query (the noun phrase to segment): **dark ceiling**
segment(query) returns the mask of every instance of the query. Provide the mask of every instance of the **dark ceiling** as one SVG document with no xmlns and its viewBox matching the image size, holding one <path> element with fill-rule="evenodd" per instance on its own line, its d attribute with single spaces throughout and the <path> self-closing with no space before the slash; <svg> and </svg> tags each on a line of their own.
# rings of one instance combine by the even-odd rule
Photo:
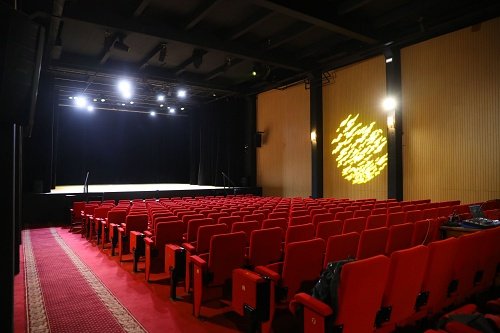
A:
<svg viewBox="0 0 500 333">
<path fill-rule="evenodd" d="M 329 70 L 383 53 L 389 47 L 400 47 L 414 43 L 498 16 L 500 12 L 500 0 L 329 0 L 319 1 L 239 0 L 58 0 L 52 1 L 24 0 L 19 7 L 34 19 L 47 25 L 48 46 L 45 50 L 51 59 L 45 62 L 44 69 L 54 73 L 56 86 L 62 99 L 83 91 L 94 97 L 101 96 L 112 99 L 117 78 L 125 76 L 137 83 L 137 96 L 145 108 L 154 101 L 154 92 L 164 91 L 170 99 L 175 99 L 175 88 L 186 87 L 189 97 L 184 103 L 209 103 L 218 99 L 241 94 L 252 94 L 307 79 L 311 72 Z"/>
</svg>

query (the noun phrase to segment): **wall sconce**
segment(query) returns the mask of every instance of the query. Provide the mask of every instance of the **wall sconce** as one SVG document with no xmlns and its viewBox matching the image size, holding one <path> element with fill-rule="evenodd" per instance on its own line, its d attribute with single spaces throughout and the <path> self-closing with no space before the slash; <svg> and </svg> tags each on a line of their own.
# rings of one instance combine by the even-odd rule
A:
<svg viewBox="0 0 500 333">
<path fill-rule="evenodd" d="M 389 130 L 394 130 L 395 126 L 395 120 L 394 115 L 388 115 L 387 118 L 387 126 Z"/>
<path fill-rule="evenodd" d="M 317 142 L 317 134 L 315 130 L 313 130 L 310 135 L 311 137 L 311 142 L 314 144 L 318 143 Z"/>
</svg>

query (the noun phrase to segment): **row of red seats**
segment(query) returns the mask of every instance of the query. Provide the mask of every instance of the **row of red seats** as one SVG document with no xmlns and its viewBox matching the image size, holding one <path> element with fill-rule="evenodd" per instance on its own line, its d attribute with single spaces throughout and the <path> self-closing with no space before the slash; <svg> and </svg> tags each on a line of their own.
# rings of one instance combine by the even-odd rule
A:
<svg viewBox="0 0 500 333">
<path fill-rule="evenodd" d="M 500 249 L 497 240 L 500 235 L 500 227 L 490 230 L 473 233 L 456 239 L 452 238 L 393 252 L 390 257 L 377 256 L 359 260 L 346 264 L 342 269 L 338 294 L 339 298 L 338 307 L 334 309 L 309 295 L 299 292 L 306 282 L 315 282 L 326 262 L 321 259 L 324 243 L 319 239 L 289 244 L 285 251 L 285 257 L 282 263 L 256 267 L 254 272 L 237 268 L 233 274 L 233 304 L 237 313 L 244 314 L 244 305 L 254 308 L 258 306 L 255 301 L 259 297 L 254 292 L 262 284 L 272 281 L 269 301 L 263 309 L 270 303 L 271 309 L 270 318 L 262 323 L 262 332 L 269 331 L 272 321 L 275 295 L 280 293 L 279 289 L 287 291 L 276 306 L 287 306 L 291 300 L 291 310 L 295 311 L 298 304 L 304 307 L 304 332 L 325 332 L 325 322 L 330 315 L 336 313 L 335 327 L 342 327 L 343 332 L 391 332 L 398 326 L 405 326 L 425 317 L 433 317 L 440 314 L 443 309 L 453 304 L 457 306 L 474 294 L 487 290 L 493 285 L 497 267 L 500 262 Z"/>
</svg>

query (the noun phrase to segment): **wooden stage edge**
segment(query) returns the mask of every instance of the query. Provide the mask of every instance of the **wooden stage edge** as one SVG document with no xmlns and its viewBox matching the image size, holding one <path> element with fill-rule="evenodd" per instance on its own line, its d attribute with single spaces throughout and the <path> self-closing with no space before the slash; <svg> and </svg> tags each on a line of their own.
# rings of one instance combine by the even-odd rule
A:
<svg viewBox="0 0 500 333">
<path fill-rule="evenodd" d="M 262 195 L 262 187 L 234 187 L 203 186 L 184 184 L 123 184 L 121 185 L 89 185 L 89 193 L 83 193 L 83 186 L 81 185 L 62 188 L 58 187 L 50 193 L 24 193 L 23 197 L 22 214 L 23 228 L 27 228 L 37 226 L 43 226 L 64 225 L 69 223 L 69 211 L 73 201 L 96 200 L 108 200 L 161 198 L 182 197 L 209 196 L 223 196 L 237 194 L 245 194 Z"/>
</svg>

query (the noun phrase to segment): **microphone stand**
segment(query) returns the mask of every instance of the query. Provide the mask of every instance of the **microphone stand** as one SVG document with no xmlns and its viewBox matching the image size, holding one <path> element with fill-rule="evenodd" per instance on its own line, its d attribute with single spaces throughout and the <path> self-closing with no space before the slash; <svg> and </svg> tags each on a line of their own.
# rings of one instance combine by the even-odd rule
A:
<svg viewBox="0 0 500 333">
<path fill-rule="evenodd" d="M 231 189 L 231 185 L 232 187 L 233 194 L 235 194 L 235 185 L 233 181 L 223 172 L 221 172 L 221 173 L 223 177 L 223 182 L 224 190 L 226 189 L 226 179 L 229 185 L 227 187 L 229 189 Z M 226 194 L 227 196 L 227 191 Z"/>
<path fill-rule="evenodd" d="M 83 191 L 85 195 L 85 201 L 88 202 L 88 183 L 89 171 L 87 171 L 86 178 L 85 177 L 84 187 Z"/>
</svg>

